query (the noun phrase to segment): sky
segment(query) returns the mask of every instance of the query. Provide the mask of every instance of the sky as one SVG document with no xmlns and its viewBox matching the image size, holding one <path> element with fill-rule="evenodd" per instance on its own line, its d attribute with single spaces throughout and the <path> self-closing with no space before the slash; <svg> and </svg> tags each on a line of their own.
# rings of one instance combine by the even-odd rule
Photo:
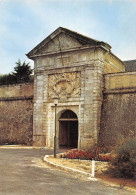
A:
<svg viewBox="0 0 136 195">
<path fill-rule="evenodd" d="M 0 74 L 6 74 L 10 73 L 14 70 L 15 64 L 20 58 L 22 62 L 29 62 L 33 69 L 33 61 L 28 59 L 25 55 L 50 34 L 59 27 L 67 28 L 85 35 L 97 40 L 102 41 L 109 43 L 112 47 L 112 52 L 116 55 L 122 60 L 131 60 L 136 59 L 136 0 L 0 0 Z"/>
</svg>

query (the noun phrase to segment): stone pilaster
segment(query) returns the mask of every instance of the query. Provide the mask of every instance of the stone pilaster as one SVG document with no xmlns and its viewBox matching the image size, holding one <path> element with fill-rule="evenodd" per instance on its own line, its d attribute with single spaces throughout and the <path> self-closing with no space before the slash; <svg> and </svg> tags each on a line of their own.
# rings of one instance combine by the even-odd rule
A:
<svg viewBox="0 0 136 195">
<path fill-rule="evenodd" d="M 43 122 L 42 118 L 43 112 L 43 76 L 41 75 L 35 75 L 34 92 L 34 105 L 33 122 L 33 145 L 37 146 L 41 146 L 44 145 L 45 139 L 43 136 Z"/>
</svg>

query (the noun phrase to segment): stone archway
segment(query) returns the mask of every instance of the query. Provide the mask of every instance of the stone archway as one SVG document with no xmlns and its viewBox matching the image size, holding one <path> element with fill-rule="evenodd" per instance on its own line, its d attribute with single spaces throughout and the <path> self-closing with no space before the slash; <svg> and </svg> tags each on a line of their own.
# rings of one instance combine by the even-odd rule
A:
<svg viewBox="0 0 136 195">
<path fill-rule="evenodd" d="M 64 111 L 61 115 L 59 119 L 59 147 L 62 148 L 62 147 L 67 148 L 77 148 L 78 146 L 78 120 L 77 116 L 74 112 L 70 110 L 65 110 L 67 111 Z"/>
</svg>

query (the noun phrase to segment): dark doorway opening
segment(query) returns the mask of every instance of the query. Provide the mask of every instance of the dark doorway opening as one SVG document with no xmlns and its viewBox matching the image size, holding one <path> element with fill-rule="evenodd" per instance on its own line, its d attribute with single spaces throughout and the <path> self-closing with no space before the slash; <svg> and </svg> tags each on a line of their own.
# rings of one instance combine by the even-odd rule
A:
<svg viewBox="0 0 136 195">
<path fill-rule="evenodd" d="M 69 110 L 68 110 L 64 112 L 61 116 L 59 120 L 59 147 L 62 148 L 77 148 L 78 146 L 78 121 L 77 117 L 75 113 Z"/>
</svg>

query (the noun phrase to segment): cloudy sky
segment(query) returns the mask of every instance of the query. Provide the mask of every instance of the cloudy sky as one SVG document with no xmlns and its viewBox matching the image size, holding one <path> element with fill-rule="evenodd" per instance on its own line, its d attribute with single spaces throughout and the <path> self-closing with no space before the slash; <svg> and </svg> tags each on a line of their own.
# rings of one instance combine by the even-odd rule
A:
<svg viewBox="0 0 136 195">
<path fill-rule="evenodd" d="M 0 0 L 0 74 L 6 74 L 12 72 L 14 68 L 16 62 L 20 59 L 23 61 L 30 62 L 33 67 L 33 62 L 27 59 L 25 55 L 27 53 L 40 42 L 60 26 L 65 27 L 83 34 L 98 40 L 103 41 L 109 43 L 112 47 L 113 53 L 123 60 L 129 60 L 136 59 L 136 0 Z"/>
</svg>

